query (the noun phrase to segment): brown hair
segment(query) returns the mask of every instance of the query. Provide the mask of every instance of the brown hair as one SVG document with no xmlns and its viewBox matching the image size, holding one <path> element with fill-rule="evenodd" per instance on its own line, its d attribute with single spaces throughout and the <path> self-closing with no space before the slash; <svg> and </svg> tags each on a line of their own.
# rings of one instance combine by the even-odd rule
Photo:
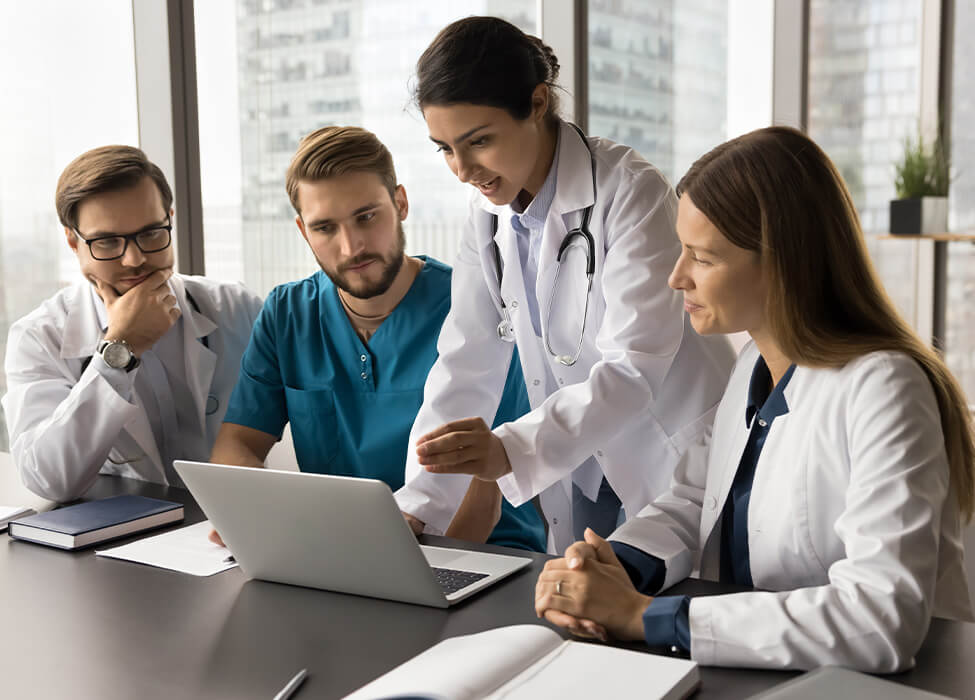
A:
<svg viewBox="0 0 975 700">
<path fill-rule="evenodd" d="M 160 168 L 149 160 L 143 151 L 135 147 L 120 145 L 110 145 L 89 150 L 71 161 L 61 174 L 58 181 L 55 200 L 57 214 L 62 225 L 72 229 L 77 228 L 77 209 L 86 198 L 103 193 L 121 191 L 135 186 L 145 177 L 150 177 L 159 189 L 163 207 L 167 214 L 173 206 L 173 192 Z"/>
<path fill-rule="evenodd" d="M 514 119 L 525 120 L 531 113 L 533 92 L 539 84 L 546 84 L 549 92 L 547 119 L 551 124 L 557 121 L 559 102 L 556 89 L 560 66 L 552 49 L 538 38 L 527 34 L 514 25 L 500 18 L 487 16 L 472 16 L 452 22 L 440 32 L 419 58 L 416 68 L 416 82 L 414 100 L 421 110 L 430 105 L 444 106 L 461 103 L 490 106 L 506 110 Z"/>
<path fill-rule="evenodd" d="M 786 127 L 770 127 L 752 132 L 722 144 L 695 162 L 676 188 L 679 196 L 687 194 L 696 206 L 735 246 L 760 253 L 763 273 L 769 291 L 766 312 L 770 331 L 783 353 L 798 364 L 814 367 L 839 367 L 872 351 L 894 351 L 906 354 L 919 364 L 931 383 L 938 404 L 953 490 L 961 513 L 970 521 L 975 503 L 975 449 L 967 404 L 962 390 L 942 359 L 928 347 L 899 315 L 871 265 L 854 203 L 840 175 L 826 154 L 802 132 Z"/>
<path fill-rule="evenodd" d="M 301 181 L 317 181 L 353 172 L 372 172 L 379 176 L 392 197 L 397 187 L 397 180 L 391 154 L 382 142 L 372 133 L 362 128 L 332 126 L 319 129 L 305 136 L 301 141 L 287 171 L 286 186 L 291 203 L 297 213 L 301 214 L 298 202 L 298 186 Z"/>
</svg>

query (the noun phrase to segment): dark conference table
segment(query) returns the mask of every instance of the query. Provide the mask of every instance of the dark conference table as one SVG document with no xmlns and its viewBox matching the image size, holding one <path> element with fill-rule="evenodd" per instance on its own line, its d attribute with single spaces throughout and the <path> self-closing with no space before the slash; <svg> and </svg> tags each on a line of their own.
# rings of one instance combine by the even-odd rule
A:
<svg viewBox="0 0 975 700">
<path fill-rule="evenodd" d="M 71 553 L 0 537 L 0 697 L 132 699 L 177 698 L 272 698 L 300 668 L 310 673 L 295 700 L 341 697 L 445 638 L 512 624 L 537 623 L 532 604 L 535 580 L 548 556 L 535 554 L 533 566 L 448 611 L 246 579 L 238 568 L 205 578 L 95 556 L 92 549 Z M 950 696 L 975 699 L 975 625 L 936 619 L 917 658 L 916 669 L 889 679 Z M 694 699 L 745 698 L 790 678 L 794 673 L 701 667 L 702 684 Z M 188 491 L 102 475 L 85 499 L 130 493 L 183 502 L 186 506 L 185 526 L 205 519 Z M 709 582 L 687 581 L 671 590 L 696 595 L 729 592 L 729 588 Z M 458 541 L 424 536 L 424 543 L 466 546 Z M 508 552 L 513 550 L 466 545 L 472 548 Z"/>
</svg>

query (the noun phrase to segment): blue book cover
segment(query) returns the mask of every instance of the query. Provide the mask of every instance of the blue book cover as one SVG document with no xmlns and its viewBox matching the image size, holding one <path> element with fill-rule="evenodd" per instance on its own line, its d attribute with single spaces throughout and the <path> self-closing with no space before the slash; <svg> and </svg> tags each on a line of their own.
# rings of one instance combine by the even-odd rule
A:
<svg viewBox="0 0 975 700">
<path fill-rule="evenodd" d="M 183 507 L 178 503 L 145 497 L 129 495 L 125 495 L 100 500 L 85 502 L 16 520 L 16 524 L 72 535 L 77 535 L 136 520 Z"/>
<path fill-rule="evenodd" d="M 181 504 L 147 497 L 124 495 L 70 506 L 13 521 L 9 525 L 8 532 L 12 538 L 73 550 L 183 520 L 185 510 Z"/>
</svg>

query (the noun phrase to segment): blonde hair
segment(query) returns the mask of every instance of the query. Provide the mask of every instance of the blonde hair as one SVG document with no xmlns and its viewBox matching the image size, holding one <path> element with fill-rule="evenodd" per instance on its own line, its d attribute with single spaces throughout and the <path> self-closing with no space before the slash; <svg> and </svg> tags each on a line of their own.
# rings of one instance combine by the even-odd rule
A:
<svg viewBox="0 0 975 700">
<path fill-rule="evenodd" d="M 56 211 L 62 225 L 76 230 L 78 206 L 87 198 L 101 193 L 121 191 L 135 186 L 145 177 L 150 177 L 159 190 L 164 210 L 167 214 L 172 207 L 173 199 L 172 191 L 161 169 L 149 160 L 143 151 L 134 147 L 122 145 L 110 145 L 89 150 L 71 161 L 61 174 L 58 181 L 55 198 Z"/>
<path fill-rule="evenodd" d="M 766 312 L 770 330 L 784 354 L 798 364 L 815 367 L 838 367 L 872 351 L 897 351 L 912 357 L 926 373 L 936 397 L 950 470 L 951 485 L 961 514 L 970 521 L 975 505 L 975 447 L 967 403 L 959 385 L 939 355 L 926 345 L 899 315 L 871 265 L 854 203 L 834 164 L 815 143 L 799 131 L 786 127 L 771 127 L 752 132 L 722 144 L 695 162 L 677 186 L 678 195 L 688 194 L 696 207 L 736 246 L 760 253 L 763 273 L 769 291 Z"/>
<path fill-rule="evenodd" d="M 373 133 L 361 128 L 332 126 L 319 129 L 305 136 L 301 141 L 287 171 L 286 186 L 291 203 L 297 213 L 301 214 L 298 202 L 298 187 L 301 181 L 318 181 L 353 172 L 371 172 L 378 175 L 392 197 L 397 187 L 397 180 L 391 154 L 385 146 Z"/>
</svg>

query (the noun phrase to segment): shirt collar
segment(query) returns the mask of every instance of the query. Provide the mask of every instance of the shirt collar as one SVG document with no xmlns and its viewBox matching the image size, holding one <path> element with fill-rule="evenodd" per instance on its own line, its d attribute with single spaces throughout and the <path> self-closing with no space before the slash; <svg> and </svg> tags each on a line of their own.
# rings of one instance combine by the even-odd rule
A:
<svg viewBox="0 0 975 700">
<path fill-rule="evenodd" d="M 784 393 L 797 365 L 792 363 L 775 387 L 770 389 L 771 381 L 771 374 L 763 357 L 760 354 L 754 366 L 749 385 L 746 409 L 746 427 L 750 427 L 756 414 L 769 423 L 775 418 L 789 412 L 789 407 Z"/>
<path fill-rule="evenodd" d="M 517 200 L 511 203 L 512 210 L 521 225 L 528 230 L 539 230 L 543 228 L 556 193 L 557 187 L 557 174 L 559 158 L 559 143 L 562 135 L 558 131 L 553 160 L 546 178 L 538 192 L 525 210 L 519 213 L 516 208 Z"/>
</svg>

